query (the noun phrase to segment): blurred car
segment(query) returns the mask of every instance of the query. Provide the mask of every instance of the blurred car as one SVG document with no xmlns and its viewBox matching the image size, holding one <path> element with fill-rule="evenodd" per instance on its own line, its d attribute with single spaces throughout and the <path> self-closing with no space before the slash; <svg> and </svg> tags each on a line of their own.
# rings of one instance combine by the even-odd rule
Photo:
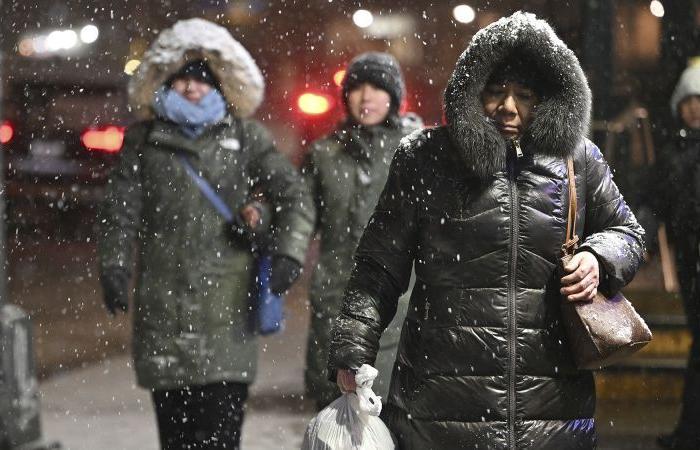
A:
<svg viewBox="0 0 700 450">
<path fill-rule="evenodd" d="M 116 162 L 121 148 L 127 118 L 124 89 L 120 85 L 42 83 L 39 79 L 31 82 L 18 82 L 10 84 L 3 108 L 3 118 L 0 124 L 0 139 L 3 145 L 5 158 L 9 233 L 23 231 L 55 234 L 64 237 L 82 237 L 89 233 L 94 219 L 94 210 L 102 196 L 103 187 L 110 169 Z"/>
</svg>

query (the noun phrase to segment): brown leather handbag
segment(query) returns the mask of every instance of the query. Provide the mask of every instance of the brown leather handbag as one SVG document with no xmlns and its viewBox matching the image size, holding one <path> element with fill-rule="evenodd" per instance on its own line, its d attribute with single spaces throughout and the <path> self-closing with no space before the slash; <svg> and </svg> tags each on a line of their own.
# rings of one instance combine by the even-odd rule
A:
<svg viewBox="0 0 700 450">
<path fill-rule="evenodd" d="M 631 304 L 621 293 L 609 298 L 598 292 L 593 301 L 569 301 L 564 298 L 562 309 L 564 324 L 576 365 L 580 369 L 597 369 L 610 365 L 639 350 L 652 340 L 652 335 L 647 325 Z M 562 268 L 571 260 L 578 247 L 578 238 L 576 232 L 577 199 L 573 159 L 568 157 L 567 166 L 569 185 L 569 200 L 566 239 L 561 251 L 561 260 Z"/>
</svg>

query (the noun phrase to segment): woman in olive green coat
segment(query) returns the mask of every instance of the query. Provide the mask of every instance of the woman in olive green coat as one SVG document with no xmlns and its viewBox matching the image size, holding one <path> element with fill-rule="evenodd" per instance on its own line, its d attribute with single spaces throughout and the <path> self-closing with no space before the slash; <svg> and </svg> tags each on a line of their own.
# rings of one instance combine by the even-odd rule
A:
<svg viewBox="0 0 700 450">
<path fill-rule="evenodd" d="M 261 192 L 276 210 L 273 220 L 274 241 L 271 288 L 283 293 L 297 276 L 312 230 L 312 202 L 295 168 L 275 148 L 268 132 L 257 122 L 248 118 L 263 101 L 263 78 L 251 55 L 223 28 L 199 18 L 177 22 L 173 28 L 163 31 L 144 57 L 144 61 L 130 84 L 131 105 L 145 120 L 128 128 L 119 164 L 111 174 L 101 212 L 100 241 L 101 278 L 107 307 L 113 312 L 127 309 L 128 291 L 134 260 L 139 260 L 135 278 L 133 355 L 138 384 L 153 391 L 162 448 L 238 448 L 247 387 L 255 378 L 257 356 L 255 338 L 249 327 L 250 285 L 256 269 L 249 242 L 239 236 L 202 193 L 184 166 L 184 159 L 211 184 L 232 211 L 242 211 L 254 192 Z"/>
<path fill-rule="evenodd" d="M 314 272 L 310 294 L 311 326 L 307 348 L 306 391 L 316 402 L 319 410 L 341 395 L 335 383 L 329 382 L 326 371 L 331 328 L 340 308 L 344 289 L 352 268 L 354 251 L 386 181 L 390 162 L 401 139 L 422 124 L 415 115 L 399 116 L 399 109 L 404 93 L 404 84 L 398 63 L 390 54 L 373 52 L 360 55 L 350 63 L 342 86 L 348 119 L 332 134 L 313 143 L 304 170 L 304 176 L 315 201 L 317 214 L 316 229 L 320 236 L 320 258 Z M 381 349 L 374 364 L 379 371 L 379 375 L 372 388 L 381 396 L 386 396 L 407 301 L 401 303 L 394 322 L 387 329 L 380 345 Z"/>
</svg>

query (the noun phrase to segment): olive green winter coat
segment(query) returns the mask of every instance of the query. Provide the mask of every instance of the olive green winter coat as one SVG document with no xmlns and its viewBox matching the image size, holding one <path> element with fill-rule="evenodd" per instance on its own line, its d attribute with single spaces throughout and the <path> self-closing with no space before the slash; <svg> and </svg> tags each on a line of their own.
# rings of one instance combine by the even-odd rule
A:
<svg viewBox="0 0 700 450">
<path fill-rule="evenodd" d="M 145 388 L 166 389 L 224 381 L 250 382 L 254 379 L 257 360 L 255 338 L 249 330 L 250 283 L 254 276 L 255 267 L 252 254 L 246 244 L 232 240 L 226 222 L 202 194 L 185 171 L 178 154 L 185 154 L 210 182 L 215 185 L 232 210 L 238 211 L 253 191 L 261 190 L 277 211 L 273 222 L 276 239 L 275 252 L 303 261 L 312 229 L 312 203 L 296 170 L 274 147 L 267 131 L 256 121 L 229 117 L 194 140 L 188 139 L 172 124 L 156 119 L 134 125 L 127 130 L 120 163 L 111 174 L 101 212 L 99 253 L 103 272 L 117 266 L 132 272 L 133 261 L 138 260 L 133 312 L 134 327 L 133 352 L 138 383 Z"/>
<path fill-rule="evenodd" d="M 346 283 L 353 266 L 353 254 L 384 186 L 392 157 L 402 137 L 414 130 L 420 123 L 420 119 L 395 119 L 384 125 L 365 127 L 341 126 L 335 133 L 312 144 L 306 165 L 303 170 L 304 178 L 312 194 L 316 208 L 316 229 L 320 236 L 320 257 L 314 272 L 310 291 L 311 325 L 307 349 L 307 366 L 305 376 L 307 394 L 316 400 L 319 407 L 323 407 L 338 397 L 340 393 L 334 383 L 329 382 L 326 369 L 331 328 L 339 312 Z M 379 376 L 373 386 L 378 395 L 386 397 L 408 297 L 400 305 L 395 320 L 385 333 L 375 365 L 379 371 Z"/>
</svg>

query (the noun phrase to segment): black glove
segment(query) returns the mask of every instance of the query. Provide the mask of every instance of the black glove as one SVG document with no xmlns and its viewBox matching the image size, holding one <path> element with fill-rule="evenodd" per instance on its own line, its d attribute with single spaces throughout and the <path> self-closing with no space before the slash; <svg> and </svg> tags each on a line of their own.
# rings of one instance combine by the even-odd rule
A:
<svg viewBox="0 0 700 450">
<path fill-rule="evenodd" d="M 128 310 L 128 300 L 129 278 L 128 272 L 125 269 L 116 267 L 117 268 L 111 268 L 103 272 L 100 277 L 100 281 L 102 285 L 105 305 L 111 315 L 115 316 L 118 310 L 125 312 Z"/>
<path fill-rule="evenodd" d="M 228 229 L 231 237 L 236 243 L 243 244 L 246 248 L 250 243 L 250 235 L 249 231 L 246 226 L 243 222 L 239 215 L 236 215 L 233 221 L 227 223 Z"/>
<path fill-rule="evenodd" d="M 252 201 L 246 206 L 252 206 L 257 209 L 260 216 L 259 222 L 252 230 L 248 225 L 240 213 L 235 215 L 233 221 L 228 224 L 231 235 L 234 240 L 246 246 L 250 246 L 253 251 L 256 252 L 269 247 L 271 242 L 271 231 L 272 213 L 269 204 L 258 201 Z"/>
<path fill-rule="evenodd" d="M 270 289 L 273 294 L 277 295 L 281 295 L 285 293 L 299 276 L 301 272 L 302 266 L 294 259 L 290 257 L 282 255 L 275 255 L 272 260 L 270 278 Z"/>
</svg>

